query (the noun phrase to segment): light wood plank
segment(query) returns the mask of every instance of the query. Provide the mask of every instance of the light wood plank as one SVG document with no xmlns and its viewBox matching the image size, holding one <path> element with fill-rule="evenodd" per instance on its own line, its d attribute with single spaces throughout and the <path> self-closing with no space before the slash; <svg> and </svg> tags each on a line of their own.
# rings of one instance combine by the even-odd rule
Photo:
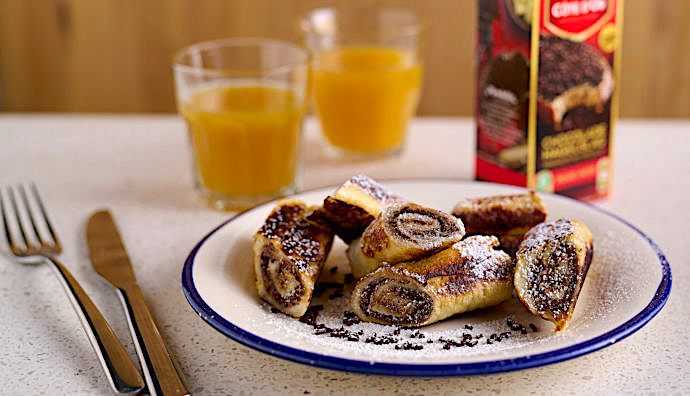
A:
<svg viewBox="0 0 690 396">
<path fill-rule="evenodd" d="M 311 8 L 335 3 L 323 0 L 170 0 L 98 0 L 1 0 L 0 5 L 0 107 L 7 111 L 175 112 L 170 61 L 175 50 L 191 43 L 214 38 L 238 36 L 267 36 L 299 41 L 294 23 L 297 16 Z M 626 0 L 621 97 L 621 115 L 625 117 L 690 117 L 690 24 L 686 22 L 690 11 L 690 2 L 685 0 L 646 1 L 642 0 Z M 474 103 L 474 57 L 476 0 L 360 0 L 365 3 L 379 3 L 411 7 L 425 15 L 429 22 L 426 51 L 424 92 L 418 112 L 423 115 L 472 115 Z"/>
</svg>

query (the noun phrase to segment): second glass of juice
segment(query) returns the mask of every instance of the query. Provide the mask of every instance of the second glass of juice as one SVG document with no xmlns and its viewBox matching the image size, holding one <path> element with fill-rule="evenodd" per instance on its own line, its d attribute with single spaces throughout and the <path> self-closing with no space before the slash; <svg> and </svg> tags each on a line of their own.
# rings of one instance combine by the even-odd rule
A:
<svg viewBox="0 0 690 396">
<path fill-rule="evenodd" d="M 230 210 L 243 209 L 276 197 L 293 193 L 297 187 L 299 172 L 299 144 L 307 94 L 308 70 L 308 55 L 303 49 L 287 42 L 264 39 L 225 39 L 196 44 L 182 50 L 176 55 L 173 66 L 178 109 L 187 123 L 194 161 L 193 163 L 196 189 L 212 207 Z"/>
<path fill-rule="evenodd" d="M 305 44 L 312 53 L 312 89 L 314 104 L 326 140 L 340 152 L 368 156 L 380 156 L 398 152 L 403 145 L 409 120 L 416 112 L 422 84 L 422 63 L 420 58 L 422 34 L 422 24 L 416 14 L 409 10 L 393 8 L 365 7 L 318 8 L 308 14 L 299 22 Z"/>
</svg>

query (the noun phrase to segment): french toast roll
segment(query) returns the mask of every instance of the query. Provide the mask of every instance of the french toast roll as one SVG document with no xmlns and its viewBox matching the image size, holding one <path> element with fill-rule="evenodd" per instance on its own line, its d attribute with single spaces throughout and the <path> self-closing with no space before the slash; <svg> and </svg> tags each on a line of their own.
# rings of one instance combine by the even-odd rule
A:
<svg viewBox="0 0 690 396">
<path fill-rule="evenodd" d="M 498 304 L 510 298 L 513 290 L 513 263 L 509 255 L 502 251 L 493 249 L 500 244 L 495 236 L 473 236 L 456 243 L 452 246 L 435 254 L 417 261 L 405 262 L 390 266 L 382 266 L 365 276 L 356 284 L 351 297 L 351 309 L 362 320 L 381 324 L 414 327 L 421 326 L 436 322 L 452 315 Z"/>
<path fill-rule="evenodd" d="M 544 201 L 534 191 L 525 194 L 501 195 L 481 198 L 467 199 L 458 203 L 451 213 L 462 220 L 468 235 L 494 235 L 498 237 L 502 248 L 513 257 L 525 233 L 532 227 L 546 220 L 547 210 Z"/>
<path fill-rule="evenodd" d="M 564 218 L 542 223 L 529 230 L 520 245 L 516 258 L 514 285 L 518 298 L 530 312 L 552 322 L 556 325 L 555 331 L 560 331 L 566 328 L 571 318 L 593 256 L 593 246 L 592 235 L 587 226 L 577 220 Z"/>
<path fill-rule="evenodd" d="M 403 198 L 390 191 L 366 175 L 356 175 L 344 183 L 331 195 L 324 200 L 322 207 L 316 210 L 307 217 L 309 221 L 318 224 L 326 224 L 333 228 L 335 232 L 345 243 L 349 243 L 360 236 L 364 230 L 385 207 L 397 202 L 404 202 Z"/>
<path fill-rule="evenodd" d="M 384 263 L 393 264 L 405 261 L 414 260 L 430 255 L 445 248 L 462 239 L 465 234 L 465 230 L 462 221 L 449 214 L 413 203 L 398 203 L 386 207 L 365 230 L 361 237 L 351 243 L 347 251 L 351 266 L 353 275 L 358 278 L 374 270 Z"/>
<path fill-rule="evenodd" d="M 294 199 L 284 199 L 279 201 L 262 226 L 254 236 L 253 250 L 257 292 L 260 297 L 279 310 L 294 317 L 301 317 L 309 306 L 315 285 L 331 247 L 333 239 L 333 231 L 327 227 L 323 227 L 307 222 L 305 218 L 310 210 L 302 201 Z"/>
</svg>

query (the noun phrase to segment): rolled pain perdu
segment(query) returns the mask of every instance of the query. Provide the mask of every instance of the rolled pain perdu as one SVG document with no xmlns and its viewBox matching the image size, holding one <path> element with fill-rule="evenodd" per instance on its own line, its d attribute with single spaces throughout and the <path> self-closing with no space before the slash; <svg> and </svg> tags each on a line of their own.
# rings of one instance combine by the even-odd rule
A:
<svg viewBox="0 0 690 396">
<path fill-rule="evenodd" d="M 400 262 L 414 260 L 427 256 L 444 249 L 457 242 L 466 234 L 462 221 L 444 212 L 412 203 L 398 203 L 386 207 L 365 230 L 361 237 L 352 242 L 347 251 L 353 275 L 358 278 L 374 270 L 383 264 L 395 264 Z"/>
<path fill-rule="evenodd" d="M 526 194 L 501 195 L 479 198 L 467 199 L 458 203 L 451 213 L 462 220 L 468 235 L 494 235 L 498 237 L 501 244 L 501 248 L 510 254 L 514 255 L 525 233 L 534 226 L 546 220 L 547 210 L 544 201 L 534 191 Z"/>
<path fill-rule="evenodd" d="M 433 323 L 455 314 L 496 305 L 510 298 L 513 290 L 513 266 L 511 258 L 507 253 L 495 249 L 499 243 L 495 236 L 473 236 L 455 244 L 451 247 L 420 260 L 401 263 L 391 266 L 382 266 L 364 277 L 356 284 L 351 297 L 351 309 L 361 320 L 387 325 L 417 327 Z"/>
<path fill-rule="evenodd" d="M 253 248 L 257 290 L 259 297 L 281 311 L 294 317 L 300 317 L 305 313 L 310 303 L 315 285 L 331 247 L 333 239 L 333 232 L 330 228 L 317 225 L 306 221 L 306 216 L 313 210 L 300 201 L 292 198 L 279 201 L 262 226 L 255 235 Z"/>
<path fill-rule="evenodd" d="M 578 220 L 564 218 L 539 224 L 527 232 L 517 252 L 514 285 L 517 296 L 529 311 L 555 324 L 555 331 L 563 331 L 571 320 L 578 298 L 593 256 L 593 239 L 590 230 Z"/>
<path fill-rule="evenodd" d="M 360 236 L 365 229 L 386 206 L 399 202 L 404 202 L 403 198 L 390 191 L 372 179 L 364 175 L 356 175 L 343 184 L 331 195 L 324 200 L 323 206 L 308 216 L 308 220 L 316 224 L 324 224 L 334 229 L 335 233 L 347 244 Z"/>
</svg>

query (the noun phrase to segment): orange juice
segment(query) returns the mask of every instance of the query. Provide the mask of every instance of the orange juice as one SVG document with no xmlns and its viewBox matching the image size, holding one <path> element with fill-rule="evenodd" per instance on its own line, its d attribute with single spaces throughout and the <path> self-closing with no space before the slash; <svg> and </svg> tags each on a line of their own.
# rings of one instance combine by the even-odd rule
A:
<svg viewBox="0 0 690 396">
<path fill-rule="evenodd" d="M 325 136 L 332 145 L 346 150 L 367 153 L 383 152 L 395 149 L 402 145 L 408 120 L 414 113 L 420 96 L 421 80 L 421 67 L 412 53 L 392 48 L 377 46 L 350 46 L 317 53 L 314 60 L 313 79 L 315 105 Z"/>
<path fill-rule="evenodd" d="M 238 196 L 253 196 L 274 194 L 293 184 L 297 165 L 298 140 L 304 108 L 303 104 L 291 90 L 267 86 L 245 86 L 234 85 L 212 87 L 196 91 L 187 102 L 180 105 L 182 115 L 187 120 L 200 182 L 203 187 L 216 193 Z"/>
</svg>

